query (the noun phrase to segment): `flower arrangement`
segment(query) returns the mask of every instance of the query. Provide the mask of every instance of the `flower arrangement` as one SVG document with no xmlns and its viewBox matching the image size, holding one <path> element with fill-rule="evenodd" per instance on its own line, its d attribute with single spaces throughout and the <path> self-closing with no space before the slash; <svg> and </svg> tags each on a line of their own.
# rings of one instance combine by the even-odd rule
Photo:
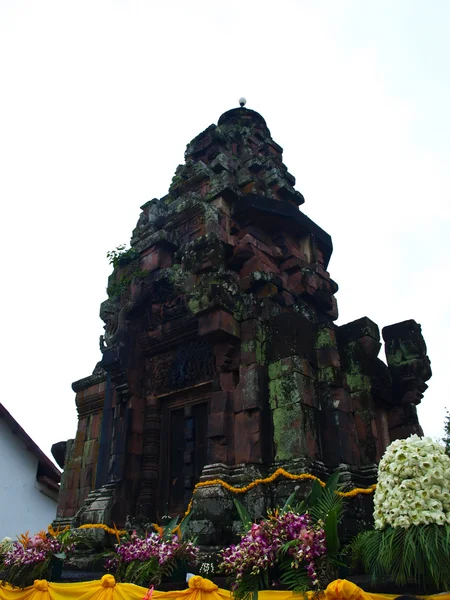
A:
<svg viewBox="0 0 450 600">
<path fill-rule="evenodd" d="M 67 531 L 62 532 L 58 531 L 56 535 L 52 536 L 44 531 L 30 537 L 29 532 L 19 535 L 16 541 L 11 541 L 8 537 L 0 543 L 0 569 L 3 573 L 4 580 L 10 584 L 22 588 L 32 584 L 35 579 L 49 579 L 56 561 L 64 559 L 74 549 Z"/>
<path fill-rule="evenodd" d="M 105 565 L 108 571 L 115 570 L 115 580 L 129 582 L 144 586 L 159 585 L 162 579 L 171 575 L 179 565 L 192 565 L 196 563 L 198 548 L 193 541 L 182 539 L 187 525 L 187 520 L 184 527 L 176 526 L 176 518 L 164 527 L 153 524 L 155 531 L 139 536 L 135 530 L 115 545 L 114 553 L 109 555 Z"/>
<path fill-rule="evenodd" d="M 269 519 L 251 526 L 250 531 L 243 536 L 239 544 L 230 546 L 222 552 L 220 568 L 225 574 L 233 576 L 232 590 L 237 593 L 245 580 L 246 575 L 255 576 L 263 575 L 266 579 L 265 586 L 269 586 L 268 580 L 269 570 L 275 568 L 282 560 L 283 550 L 287 557 L 290 569 L 298 569 L 304 567 L 312 587 L 317 587 L 319 583 L 316 562 L 326 554 L 325 534 L 323 529 L 319 526 L 314 526 L 308 514 L 298 514 L 292 511 L 288 511 L 282 514 L 271 513 Z"/>
<path fill-rule="evenodd" d="M 228 576 L 230 586 L 236 598 L 244 598 L 262 589 L 269 589 L 277 579 L 289 589 L 299 592 L 324 589 L 329 582 L 335 578 L 335 569 L 339 547 L 337 527 L 342 515 L 343 499 L 335 493 L 339 476 L 337 472 L 324 488 L 315 480 L 310 494 L 304 501 L 291 508 L 295 493 L 291 495 L 283 508 L 268 512 L 268 517 L 259 523 L 252 523 L 250 516 L 238 501 L 234 500 L 240 516 L 247 530 L 242 536 L 239 544 L 230 546 L 222 551 L 219 570 Z"/>
<path fill-rule="evenodd" d="M 444 447 L 430 439 L 414 435 L 405 440 L 396 440 L 387 448 L 378 468 L 378 483 L 374 498 L 374 516 L 376 529 L 382 529 L 387 526 L 407 528 L 412 525 L 427 525 L 433 523 L 439 525 L 450 524 L 450 459 L 445 453 Z"/>
<path fill-rule="evenodd" d="M 406 439 L 394 441 L 386 450 L 379 464 L 378 483 L 374 498 L 374 529 L 359 534 L 349 547 L 355 564 L 359 560 L 375 580 L 393 579 L 398 586 L 411 582 L 423 587 L 424 591 L 450 589 L 450 459 L 445 453 L 444 447 L 429 438 L 413 435 Z"/>
</svg>

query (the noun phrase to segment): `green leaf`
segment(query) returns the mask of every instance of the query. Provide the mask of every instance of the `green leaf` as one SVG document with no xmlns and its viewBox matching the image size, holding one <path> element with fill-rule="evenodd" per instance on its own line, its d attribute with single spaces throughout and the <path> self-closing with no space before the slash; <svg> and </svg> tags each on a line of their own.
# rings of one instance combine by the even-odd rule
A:
<svg viewBox="0 0 450 600">
<path fill-rule="evenodd" d="M 326 539 L 326 545 L 328 554 L 332 556 L 336 555 L 339 551 L 340 545 L 338 533 L 338 512 L 336 509 L 331 511 L 328 515 L 325 520 L 324 526 L 324 530 Z"/>
<path fill-rule="evenodd" d="M 317 503 L 317 501 L 321 498 L 323 490 L 322 486 L 320 485 L 319 481 L 315 480 L 314 480 L 310 491 L 306 499 L 306 502 L 307 506 L 311 506 Z"/>
<path fill-rule="evenodd" d="M 233 496 L 233 501 L 238 512 L 239 517 L 243 525 L 246 530 L 249 529 L 252 525 L 252 519 L 249 513 L 242 503 Z"/>
<path fill-rule="evenodd" d="M 182 536 L 183 540 L 185 536 L 193 513 L 191 512 L 185 517 L 184 518 L 180 524 L 180 529 Z"/>
<path fill-rule="evenodd" d="M 178 516 L 171 519 L 170 520 L 166 525 L 163 525 L 163 536 L 165 537 L 169 536 L 170 537 L 173 530 L 177 525 L 179 517 Z"/>
<path fill-rule="evenodd" d="M 328 480 L 326 484 L 325 489 L 333 492 L 337 490 L 340 476 L 340 471 L 336 471 Z"/>
<path fill-rule="evenodd" d="M 280 514 L 285 514 L 288 510 L 292 508 L 293 504 L 297 492 L 295 489 L 290 495 L 286 501 L 284 505 L 280 511 Z"/>
</svg>

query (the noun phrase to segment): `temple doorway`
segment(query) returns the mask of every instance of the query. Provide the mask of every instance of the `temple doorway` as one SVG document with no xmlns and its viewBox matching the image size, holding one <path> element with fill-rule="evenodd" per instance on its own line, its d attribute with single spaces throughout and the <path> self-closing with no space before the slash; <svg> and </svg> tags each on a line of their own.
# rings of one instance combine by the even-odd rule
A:
<svg viewBox="0 0 450 600">
<path fill-rule="evenodd" d="M 199 480 L 207 459 L 207 430 L 210 394 L 210 385 L 206 385 L 197 390 L 170 395 L 162 400 L 161 447 L 161 463 L 160 474 L 161 506 L 165 513 L 159 517 L 183 515 L 191 498 L 194 487 Z"/>
</svg>

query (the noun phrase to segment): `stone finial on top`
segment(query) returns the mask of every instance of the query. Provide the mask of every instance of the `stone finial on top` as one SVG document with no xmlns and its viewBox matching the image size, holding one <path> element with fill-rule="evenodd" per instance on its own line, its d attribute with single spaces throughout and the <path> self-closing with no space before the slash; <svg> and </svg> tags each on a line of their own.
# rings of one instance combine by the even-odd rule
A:
<svg viewBox="0 0 450 600">
<path fill-rule="evenodd" d="M 245 106 L 247 102 L 245 97 L 241 97 L 239 100 L 239 104 L 241 108 Z"/>
</svg>

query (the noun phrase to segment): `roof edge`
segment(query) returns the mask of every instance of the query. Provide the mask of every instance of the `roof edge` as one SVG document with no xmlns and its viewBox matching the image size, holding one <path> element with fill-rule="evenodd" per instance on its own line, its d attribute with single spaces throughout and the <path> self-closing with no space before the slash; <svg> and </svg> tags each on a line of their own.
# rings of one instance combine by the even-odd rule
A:
<svg viewBox="0 0 450 600">
<path fill-rule="evenodd" d="M 54 480 L 58 484 L 61 479 L 61 473 L 54 463 L 51 460 L 39 447 L 31 438 L 3 405 L 0 402 L 0 418 L 4 420 L 14 435 L 16 435 L 25 445 L 26 449 L 36 457 L 47 477 Z"/>
</svg>

